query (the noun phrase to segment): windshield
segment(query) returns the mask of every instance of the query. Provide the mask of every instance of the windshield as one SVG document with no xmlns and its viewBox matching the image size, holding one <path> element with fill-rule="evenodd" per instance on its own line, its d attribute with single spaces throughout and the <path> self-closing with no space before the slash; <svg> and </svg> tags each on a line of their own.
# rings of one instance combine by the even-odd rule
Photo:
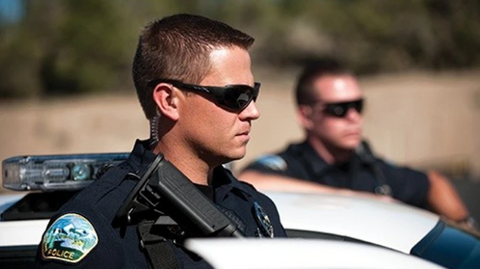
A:
<svg viewBox="0 0 480 269">
<path fill-rule="evenodd" d="M 436 263 L 449 268 L 480 268 L 480 237 L 476 234 L 465 230 L 456 225 L 448 223 L 444 220 L 439 220 L 436 226 L 418 243 L 411 249 L 411 254 Z"/>
</svg>

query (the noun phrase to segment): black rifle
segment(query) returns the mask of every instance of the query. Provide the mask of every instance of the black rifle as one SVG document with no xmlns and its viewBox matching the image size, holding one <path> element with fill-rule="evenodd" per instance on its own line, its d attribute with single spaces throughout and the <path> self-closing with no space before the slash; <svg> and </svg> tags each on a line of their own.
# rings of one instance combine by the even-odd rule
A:
<svg viewBox="0 0 480 269">
<path fill-rule="evenodd" d="M 151 215 L 151 213 L 158 214 L 157 224 L 177 224 L 189 235 L 195 237 L 245 237 L 242 233 L 232 221 L 210 200 L 180 171 L 175 166 L 165 159 L 163 155 L 159 154 L 124 202 L 116 214 L 114 224 L 128 224 L 135 223 L 147 214 Z"/>
</svg>

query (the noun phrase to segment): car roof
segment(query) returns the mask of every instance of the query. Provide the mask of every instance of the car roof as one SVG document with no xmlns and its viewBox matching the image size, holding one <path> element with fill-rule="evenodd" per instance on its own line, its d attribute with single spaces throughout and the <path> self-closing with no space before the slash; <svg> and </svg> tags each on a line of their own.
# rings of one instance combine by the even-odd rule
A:
<svg viewBox="0 0 480 269">
<path fill-rule="evenodd" d="M 427 211 L 416 208 L 397 202 L 386 202 L 368 197 L 336 194 L 290 193 L 272 192 L 265 192 L 274 202 L 280 214 L 281 222 L 286 229 L 310 231 L 346 236 L 397 250 L 408 254 L 413 246 L 421 240 L 427 233 L 433 229 L 439 220 L 439 216 Z"/>
</svg>

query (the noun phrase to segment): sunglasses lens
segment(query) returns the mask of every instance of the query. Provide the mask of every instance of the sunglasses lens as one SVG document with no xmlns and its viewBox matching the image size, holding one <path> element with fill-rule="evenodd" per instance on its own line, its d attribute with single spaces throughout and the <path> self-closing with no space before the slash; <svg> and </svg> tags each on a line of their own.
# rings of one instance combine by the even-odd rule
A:
<svg viewBox="0 0 480 269">
<path fill-rule="evenodd" d="M 360 100 L 355 102 L 356 103 L 354 107 L 358 113 L 362 113 L 363 109 L 363 100 Z"/>
<path fill-rule="evenodd" d="M 341 118 L 346 116 L 347 112 L 351 108 L 355 109 L 358 113 L 361 113 L 363 109 L 363 100 L 364 99 L 360 100 L 349 102 L 330 104 L 327 104 L 325 108 L 325 113 L 332 116 Z"/>
<path fill-rule="evenodd" d="M 327 106 L 325 112 L 330 115 L 337 117 L 344 117 L 346 114 L 348 108 L 345 106 L 341 104 L 333 104 Z"/>
<path fill-rule="evenodd" d="M 232 87 L 226 90 L 224 98 L 225 105 L 226 105 L 230 108 L 235 109 L 235 110 L 243 108 L 248 105 L 248 104 L 252 99 L 252 91 L 249 90 L 243 87 L 237 86 L 232 86 Z"/>
<path fill-rule="evenodd" d="M 236 111 L 240 111 L 247 107 L 250 102 L 256 98 L 255 89 L 248 86 L 240 85 L 229 86 L 226 90 L 225 88 L 225 93 L 223 98 L 222 103 L 229 108 Z"/>
</svg>

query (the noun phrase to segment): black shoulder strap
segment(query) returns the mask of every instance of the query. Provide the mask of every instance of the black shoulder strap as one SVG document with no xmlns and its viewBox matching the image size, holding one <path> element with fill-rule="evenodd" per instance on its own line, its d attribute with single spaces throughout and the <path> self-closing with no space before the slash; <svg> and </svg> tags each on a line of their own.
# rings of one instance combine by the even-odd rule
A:
<svg viewBox="0 0 480 269">
<path fill-rule="evenodd" d="M 152 228 L 155 223 L 153 220 L 144 220 L 137 225 L 137 229 L 140 239 L 140 245 L 145 251 L 145 256 L 146 256 L 151 268 L 156 269 L 178 269 L 180 268 L 175 258 L 174 252 L 165 238 L 152 232 Z M 112 165 L 104 165 L 99 170 L 95 176 L 99 178 L 114 166 Z M 133 180 L 139 180 L 139 176 L 125 169 L 125 175 L 122 180 L 132 179 Z"/>
<path fill-rule="evenodd" d="M 168 242 L 165 238 L 159 235 L 152 233 L 152 228 L 155 222 L 156 221 L 143 221 L 138 224 L 137 228 L 139 234 L 141 247 L 145 249 L 148 260 L 152 269 L 158 269 L 162 268 L 168 269 L 175 269 L 180 268 L 175 258 L 173 251 Z"/>
<path fill-rule="evenodd" d="M 394 196 L 391 187 L 387 183 L 387 181 L 382 171 L 378 162 L 378 159 L 374 156 L 372 151 L 367 141 L 363 140 L 359 146 L 356 150 L 356 152 L 362 162 L 371 168 L 378 186 L 375 189 L 375 193 L 378 194 L 390 196 Z"/>
</svg>

